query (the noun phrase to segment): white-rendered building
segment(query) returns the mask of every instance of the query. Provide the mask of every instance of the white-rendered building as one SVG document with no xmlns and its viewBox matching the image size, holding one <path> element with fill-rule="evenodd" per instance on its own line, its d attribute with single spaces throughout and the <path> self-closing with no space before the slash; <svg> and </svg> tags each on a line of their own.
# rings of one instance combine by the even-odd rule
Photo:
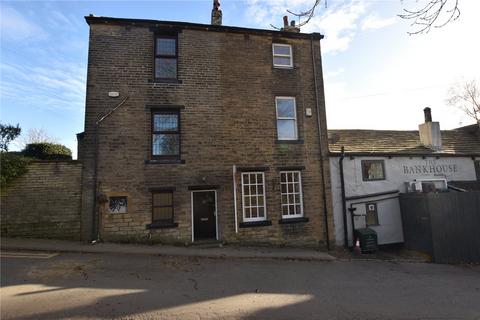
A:
<svg viewBox="0 0 480 320">
<path fill-rule="evenodd" d="M 403 242 L 403 234 L 400 207 L 398 197 L 399 193 L 416 190 L 417 192 L 438 190 L 455 187 L 477 189 L 480 184 L 480 129 L 477 124 L 452 130 L 440 131 L 439 123 L 431 121 L 430 108 L 425 108 L 425 123 L 419 126 L 419 131 L 361 130 L 329 130 L 329 143 L 331 176 L 336 246 L 342 246 L 348 238 L 348 246 L 352 246 L 352 223 L 356 229 L 368 226 L 377 232 L 379 245 Z M 342 189 L 342 174 L 344 183 Z"/>
</svg>

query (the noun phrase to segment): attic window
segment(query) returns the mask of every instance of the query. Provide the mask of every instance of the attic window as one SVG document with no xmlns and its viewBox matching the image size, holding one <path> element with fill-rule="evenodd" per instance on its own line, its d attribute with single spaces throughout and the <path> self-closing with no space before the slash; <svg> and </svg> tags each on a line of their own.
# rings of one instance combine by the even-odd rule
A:
<svg viewBox="0 0 480 320">
<path fill-rule="evenodd" d="M 291 45 L 285 44 L 274 44 L 272 45 L 273 55 L 273 65 L 274 67 L 283 68 L 293 68 L 292 49 Z"/>
</svg>

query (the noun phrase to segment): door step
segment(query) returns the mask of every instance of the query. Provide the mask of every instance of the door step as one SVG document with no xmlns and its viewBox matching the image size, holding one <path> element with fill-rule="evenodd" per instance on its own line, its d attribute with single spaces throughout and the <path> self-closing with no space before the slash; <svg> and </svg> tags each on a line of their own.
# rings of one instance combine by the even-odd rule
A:
<svg viewBox="0 0 480 320">
<path fill-rule="evenodd" d="M 206 248 L 204 249 L 211 248 L 218 248 L 223 247 L 223 245 L 222 241 L 214 240 L 196 240 L 190 245 L 197 248 Z"/>
</svg>

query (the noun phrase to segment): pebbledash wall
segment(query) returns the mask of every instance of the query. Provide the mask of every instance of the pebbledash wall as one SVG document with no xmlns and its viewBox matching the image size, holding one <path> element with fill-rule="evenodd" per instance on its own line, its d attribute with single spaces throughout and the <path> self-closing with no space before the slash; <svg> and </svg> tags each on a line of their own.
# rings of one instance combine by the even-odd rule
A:
<svg viewBox="0 0 480 320">
<path fill-rule="evenodd" d="M 29 164 L 28 172 L 15 180 L 1 193 L 1 236 L 65 239 L 80 240 L 80 216 L 82 163 L 75 161 L 36 161 Z"/>
<path fill-rule="evenodd" d="M 324 246 L 327 239 L 327 220 L 330 232 L 328 237 L 333 241 L 333 219 L 331 204 L 327 137 L 320 49 L 320 34 L 306 34 L 157 21 L 87 17 L 90 33 L 85 128 L 79 142 L 80 159 L 84 162 L 82 209 L 82 239 L 96 239 L 95 228 L 102 239 L 112 241 L 141 240 L 187 243 L 194 241 L 192 230 L 192 188 L 215 189 L 217 196 L 218 241 L 262 244 Z M 151 156 L 151 111 L 159 107 L 180 110 L 181 160 L 173 163 L 155 162 Z M 266 207 L 266 224 L 252 227 L 242 223 L 241 171 L 262 171 L 265 175 Z M 153 45 L 155 32 L 173 32 L 178 36 L 178 81 L 170 84 L 153 80 L 154 69 Z M 281 223 L 280 170 L 297 170 L 301 172 L 303 192 L 304 218 L 288 224 Z M 278 141 L 275 96 L 295 97 L 298 139 L 293 141 Z M 152 190 L 173 190 L 175 226 L 168 228 L 150 229 L 146 226 L 152 223 Z M 293 68 L 274 68 L 272 64 L 272 43 L 290 44 L 293 51 Z M 116 196 L 127 196 L 128 206 L 126 213 L 108 214 L 105 201 Z M 97 126 L 97 121 L 121 103 L 124 99 L 128 99 Z M 119 92 L 119 98 L 110 98 L 108 92 Z M 234 179 L 238 190 L 234 194 Z M 98 190 L 95 197 L 95 182 Z"/>
</svg>

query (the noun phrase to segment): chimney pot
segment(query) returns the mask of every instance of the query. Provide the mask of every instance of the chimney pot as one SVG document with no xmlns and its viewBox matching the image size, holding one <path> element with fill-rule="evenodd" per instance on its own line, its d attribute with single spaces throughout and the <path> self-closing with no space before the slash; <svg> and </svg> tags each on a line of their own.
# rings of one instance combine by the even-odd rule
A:
<svg viewBox="0 0 480 320">
<path fill-rule="evenodd" d="M 422 111 L 424 111 L 425 123 L 430 122 L 432 122 L 431 108 L 427 107 Z"/>
<path fill-rule="evenodd" d="M 284 27 L 288 27 L 288 16 L 285 15 L 283 18 L 284 23 Z"/>
</svg>

